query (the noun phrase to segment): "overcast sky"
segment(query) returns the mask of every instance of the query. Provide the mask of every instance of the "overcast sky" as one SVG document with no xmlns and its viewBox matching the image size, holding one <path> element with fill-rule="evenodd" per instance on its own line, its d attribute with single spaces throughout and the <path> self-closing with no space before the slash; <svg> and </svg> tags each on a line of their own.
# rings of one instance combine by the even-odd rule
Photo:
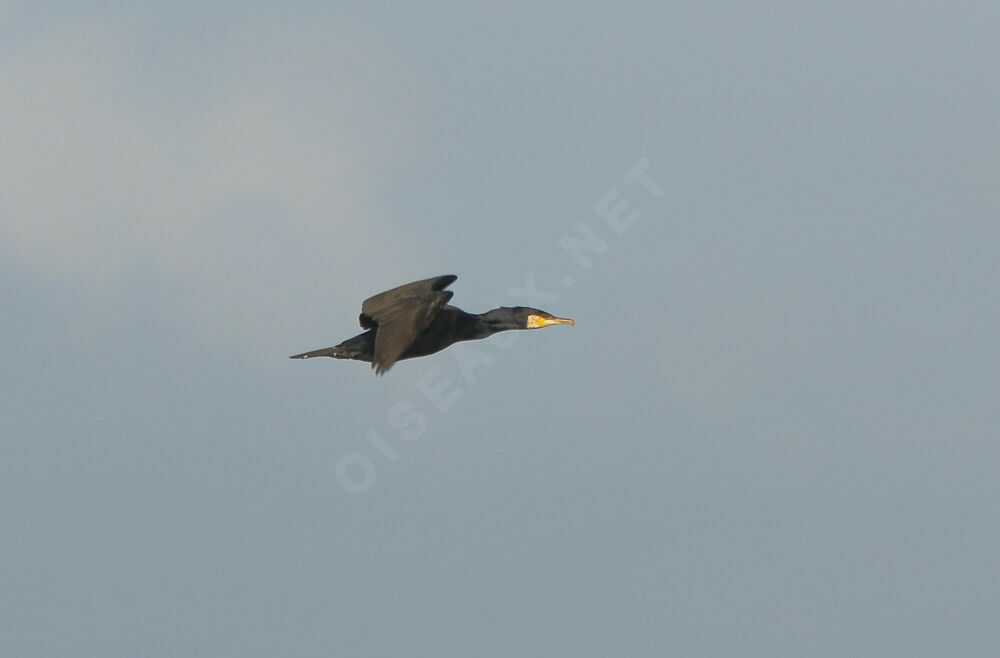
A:
<svg viewBox="0 0 1000 658">
<path fill-rule="evenodd" d="M 602 7 L 577 3 L 428 4 L 271 2 L 113 2 L 86 12 L 76 3 L 7 1 L 0 6 L 0 640 L 17 657 L 530 656 L 992 656 L 1000 644 L 1000 447 L 1000 297 L 997 290 L 1000 235 L 1000 9 L 995 2 L 941 3 L 634 3 Z M 500 336 L 403 363 L 377 379 L 366 364 L 334 360 L 290 361 L 286 356 L 353 337 L 362 299 L 408 280 L 457 273 L 453 303 L 473 313 L 522 303 L 576 319 L 576 326 Z"/>
</svg>

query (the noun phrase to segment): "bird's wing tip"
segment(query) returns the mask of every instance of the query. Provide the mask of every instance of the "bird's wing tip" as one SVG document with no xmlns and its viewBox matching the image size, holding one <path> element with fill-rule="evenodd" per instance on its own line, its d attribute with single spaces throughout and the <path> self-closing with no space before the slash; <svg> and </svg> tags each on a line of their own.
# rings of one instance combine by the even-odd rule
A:
<svg viewBox="0 0 1000 658">
<path fill-rule="evenodd" d="M 457 275 L 451 274 L 446 275 L 442 275 L 436 278 L 433 287 L 434 290 L 441 290 L 449 286 L 457 280 Z"/>
</svg>

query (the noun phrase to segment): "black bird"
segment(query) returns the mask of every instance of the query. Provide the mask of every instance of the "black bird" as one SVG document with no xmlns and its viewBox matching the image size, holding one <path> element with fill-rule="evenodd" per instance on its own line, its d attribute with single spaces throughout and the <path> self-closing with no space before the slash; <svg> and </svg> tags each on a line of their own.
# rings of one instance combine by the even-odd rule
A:
<svg viewBox="0 0 1000 658">
<path fill-rule="evenodd" d="M 454 275 L 444 275 L 406 284 L 378 294 L 364 301 L 359 319 L 361 325 L 366 331 L 335 346 L 295 355 L 289 358 L 302 359 L 322 356 L 371 362 L 374 370 L 380 375 L 389 370 L 396 361 L 435 353 L 459 341 L 480 339 L 504 330 L 539 328 L 555 324 L 574 324 L 573 319 L 559 318 L 540 310 L 527 307 L 500 307 L 481 314 L 470 314 L 447 304 L 454 293 L 443 290 L 458 278 Z"/>
</svg>

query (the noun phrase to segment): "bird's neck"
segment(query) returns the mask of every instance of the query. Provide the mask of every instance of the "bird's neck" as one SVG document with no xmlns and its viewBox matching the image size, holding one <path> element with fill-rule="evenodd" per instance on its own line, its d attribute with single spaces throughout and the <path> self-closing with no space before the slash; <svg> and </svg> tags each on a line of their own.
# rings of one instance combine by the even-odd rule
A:
<svg viewBox="0 0 1000 658">
<path fill-rule="evenodd" d="M 522 328 L 513 322 L 505 312 L 505 309 L 497 308 L 474 316 L 471 334 L 468 339 L 479 339 L 487 337 L 498 332 Z"/>
</svg>

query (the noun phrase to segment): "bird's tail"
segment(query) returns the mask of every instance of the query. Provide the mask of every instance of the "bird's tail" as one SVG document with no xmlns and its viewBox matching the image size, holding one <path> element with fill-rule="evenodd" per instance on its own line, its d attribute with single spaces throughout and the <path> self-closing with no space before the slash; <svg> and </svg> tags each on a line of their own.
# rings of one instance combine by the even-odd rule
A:
<svg viewBox="0 0 1000 658">
<path fill-rule="evenodd" d="M 340 359 L 351 359 L 365 361 L 371 361 L 374 348 L 374 331 L 368 331 L 334 346 L 315 350 L 289 357 L 295 359 L 304 359 L 316 357 L 330 357 Z"/>
<path fill-rule="evenodd" d="M 345 354 L 340 346 L 333 346 L 331 347 L 323 348 L 291 356 L 292 359 L 304 359 L 316 357 L 349 358 L 351 357 Z"/>
</svg>

